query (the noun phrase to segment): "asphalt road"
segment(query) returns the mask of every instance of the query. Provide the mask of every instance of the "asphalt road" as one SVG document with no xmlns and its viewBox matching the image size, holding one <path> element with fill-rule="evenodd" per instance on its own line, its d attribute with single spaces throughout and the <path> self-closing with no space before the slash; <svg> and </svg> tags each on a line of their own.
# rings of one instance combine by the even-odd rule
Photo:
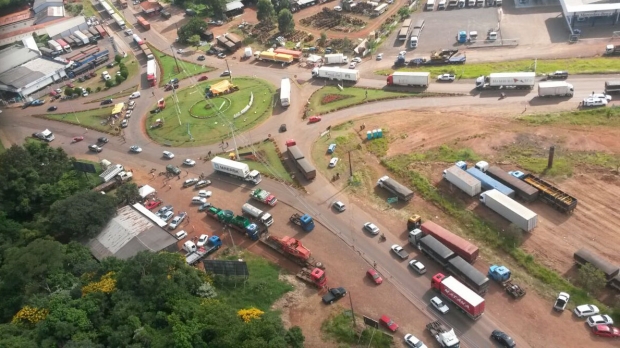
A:
<svg viewBox="0 0 620 348">
<path fill-rule="evenodd" d="M 389 250 L 391 235 L 387 234 L 388 242 L 378 243 L 351 230 L 350 221 L 360 225 L 366 221 L 373 221 L 372 217 L 347 200 L 326 178 L 319 176 L 306 186 L 309 194 L 303 194 L 282 183 L 265 178 L 260 186 L 276 194 L 279 200 L 311 215 L 319 222 L 341 237 L 345 243 L 359 251 L 369 263 L 376 262 L 379 269 L 414 305 L 433 319 L 438 319 L 455 328 L 466 347 L 489 347 L 489 333 L 497 327 L 509 332 L 519 343 L 519 347 L 528 347 L 527 343 L 516 333 L 503 326 L 500 320 L 488 313 L 475 322 L 458 313 L 440 317 L 433 311 L 428 311 L 429 287 L 428 277 L 412 277 L 405 262 L 397 263 Z M 34 109 L 6 109 L 0 118 L 0 128 L 10 142 L 20 144 L 32 133 L 49 128 L 56 134 L 56 140 L 50 145 L 63 147 L 71 156 L 96 160 L 105 158 L 114 162 L 127 163 L 135 168 L 140 167 L 147 171 L 151 168 L 161 168 L 169 163 L 179 164 L 183 158 L 197 158 L 206 154 L 209 150 L 219 152 L 218 144 L 196 148 L 169 148 L 152 142 L 145 134 L 144 116 L 164 93 L 160 88 L 144 89 L 130 120 L 130 126 L 125 129 L 125 142 L 117 136 L 104 146 L 104 151 L 98 154 L 89 153 L 87 147 L 103 134 L 76 126 L 30 117 Z M 306 154 L 311 153 L 311 147 L 318 134 L 328 126 L 339 124 L 346 120 L 357 119 L 377 113 L 405 109 L 456 106 L 468 107 L 500 102 L 508 108 L 520 108 L 523 103 L 529 103 L 534 109 L 539 101 L 535 97 L 536 91 L 508 91 L 506 100 L 498 100 L 499 91 L 472 93 L 473 81 L 459 81 L 454 83 L 445 84 L 433 83 L 428 91 L 458 93 L 464 96 L 433 98 L 415 98 L 365 104 L 329 114 L 321 123 L 309 125 L 299 117 L 304 103 L 312 91 L 317 89 L 323 84 L 313 82 L 300 86 L 293 83 L 292 94 L 292 105 L 245 134 L 240 134 L 236 139 L 238 146 L 249 144 L 251 139 L 263 139 L 270 133 L 279 144 L 284 144 L 285 139 L 294 138 Z M 278 86 L 281 77 L 289 77 L 295 80 L 309 80 L 309 70 L 291 66 L 286 69 L 257 68 L 251 64 L 229 61 L 234 75 L 256 76 L 267 80 Z M 577 92 L 573 100 L 543 100 L 546 105 L 557 103 L 565 109 L 570 105 L 576 107 L 579 100 L 593 91 L 601 92 L 606 78 L 598 76 L 569 78 Z M 169 47 L 168 42 L 153 31 L 142 33 L 155 47 Z M 347 216 L 333 214 L 329 204 L 338 198 L 348 205 Z M 385 83 L 382 77 L 361 80 L 357 86 L 383 87 Z M 191 172 L 203 172 L 209 176 L 213 172 L 209 163 L 199 163 Z M 176 158 L 171 161 L 162 159 L 162 150 L 174 151 Z M 143 148 L 142 154 L 130 154 L 129 147 L 136 144 Z M 276 133 L 280 123 L 287 123 L 289 132 L 281 134 Z M 71 139 L 78 135 L 86 136 L 82 143 L 71 144 Z M 216 67 L 224 69 L 224 61 L 215 61 Z M 212 78 L 219 74 L 219 70 L 207 75 Z M 183 80 L 182 87 L 191 84 Z"/>
</svg>

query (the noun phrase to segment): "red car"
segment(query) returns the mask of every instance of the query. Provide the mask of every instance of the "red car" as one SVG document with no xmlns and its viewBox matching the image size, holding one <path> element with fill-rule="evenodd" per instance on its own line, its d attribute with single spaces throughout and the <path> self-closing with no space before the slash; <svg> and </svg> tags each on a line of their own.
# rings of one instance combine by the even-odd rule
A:
<svg viewBox="0 0 620 348">
<path fill-rule="evenodd" d="M 208 79 L 209 78 L 205 75 L 204 75 L 200 77 L 199 76 L 198 81 L 204 81 Z"/>
<path fill-rule="evenodd" d="M 74 84 L 69 82 L 70 83 L 66 83 L 66 86 L 70 88 L 74 88 L 75 87 Z"/>
<path fill-rule="evenodd" d="M 150 210 L 151 210 L 155 208 L 162 204 L 162 201 L 160 200 L 149 200 L 145 205 L 146 208 Z"/>
<path fill-rule="evenodd" d="M 386 315 L 382 315 L 380 319 L 380 323 L 389 329 L 390 331 L 395 332 L 396 332 L 399 326 L 390 318 Z"/>
<path fill-rule="evenodd" d="M 383 280 L 379 273 L 374 269 L 373 270 L 372 268 L 367 271 L 367 276 L 374 281 L 374 283 L 378 285 L 381 284 L 382 284 Z"/>
<path fill-rule="evenodd" d="M 294 139 L 290 139 L 286 141 L 285 144 L 287 147 L 294 146 L 296 145 L 296 141 Z"/>
<path fill-rule="evenodd" d="M 82 136 L 77 136 L 79 137 L 75 137 L 72 139 L 72 143 L 74 143 L 84 140 L 84 137 Z"/>
<path fill-rule="evenodd" d="M 315 123 L 321 121 L 321 117 L 319 116 L 311 116 L 309 119 L 309 123 Z"/>
<path fill-rule="evenodd" d="M 620 329 L 611 326 L 605 325 L 598 325 L 593 327 L 592 328 L 592 333 L 598 336 L 613 338 L 620 338 Z"/>
</svg>

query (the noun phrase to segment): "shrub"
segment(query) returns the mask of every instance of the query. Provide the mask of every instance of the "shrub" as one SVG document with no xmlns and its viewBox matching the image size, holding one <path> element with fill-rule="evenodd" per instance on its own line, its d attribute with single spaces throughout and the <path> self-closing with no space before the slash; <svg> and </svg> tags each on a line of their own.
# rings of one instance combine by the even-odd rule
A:
<svg viewBox="0 0 620 348">
<path fill-rule="evenodd" d="M 114 82 L 110 79 L 111 80 L 107 80 L 105 83 L 105 86 L 108 88 L 110 88 L 114 86 Z"/>
<path fill-rule="evenodd" d="M 101 86 L 99 86 L 96 88 L 96 92 L 100 92 L 102 90 Z"/>
<path fill-rule="evenodd" d="M 321 100 L 321 104 L 323 105 L 335 102 L 341 100 L 347 99 L 352 97 L 354 97 L 350 95 L 332 94 L 326 94 Z"/>
<path fill-rule="evenodd" d="M 116 75 L 116 76 L 115 80 L 117 84 L 119 84 L 123 81 L 123 77 L 120 75 Z"/>
</svg>

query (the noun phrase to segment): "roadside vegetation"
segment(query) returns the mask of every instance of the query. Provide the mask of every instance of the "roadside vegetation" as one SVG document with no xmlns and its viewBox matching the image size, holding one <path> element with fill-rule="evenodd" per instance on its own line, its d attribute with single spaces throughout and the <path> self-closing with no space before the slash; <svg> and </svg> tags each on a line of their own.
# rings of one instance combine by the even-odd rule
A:
<svg viewBox="0 0 620 348">
<path fill-rule="evenodd" d="M 270 140 L 266 140 L 255 144 L 251 147 L 245 147 L 239 148 L 239 153 L 255 152 L 254 159 L 242 158 L 241 161 L 247 163 L 251 168 L 259 171 L 263 175 L 279 181 L 283 181 L 290 184 L 294 184 L 295 180 L 291 177 L 290 173 L 286 168 L 274 142 Z M 226 153 L 222 156 L 226 157 Z"/>
<path fill-rule="evenodd" d="M 171 55 L 169 55 L 160 51 L 153 46 L 149 44 L 149 46 L 158 63 L 162 76 L 158 77 L 159 82 L 158 83 L 159 87 L 162 87 L 168 83 L 171 79 L 176 78 L 180 80 L 193 76 L 210 72 L 216 69 L 215 68 L 201 65 L 182 60 L 177 54 L 177 60 Z"/>
<path fill-rule="evenodd" d="M 127 97 L 133 93 L 134 92 L 139 90 L 139 86 L 138 85 L 134 85 L 113 94 L 93 100 L 89 103 L 99 103 L 104 100 L 109 99 L 116 99 L 120 98 Z"/>
<path fill-rule="evenodd" d="M 423 95 L 422 93 L 412 92 L 407 92 L 389 91 L 385 90 L 355 87 L 345 87 L 342 91 L 336 86 L 326 86 L 314 92 L 310 98 L 310 103 L 306 116 L 328 113 L 367 102 L 388 99 L 410 97 L 414 97 Z"/>
<path fill-rule="evenodd" d="M 597 126 L 616 127 L 620 126 L 620 107 L 611 106 L 613 107 L 600 108 L 596 108 L 564 112 L 541 114 L 536 114 L 519 117 L 518 119 L 523 122 L 534 125 L 547 125 L 560 124 L 580 126 Z"/>
<path fill-rule="evenodd" d="M 240 90 L 206 100 L 204 96 L 205 88 L 222 80 L 208 81 L 177 91 L 178 109 L 182 112 L 177 116 L 175 102 L 170 94 L 166 99 L 166 108 L 160 113 L 149 115 L 146 126 L 147 132 L 152 139 L 163 144 L 170 144 L 174 146 L 197 146 L 219 142 L 230 137 L 230 123 L 234 124 L 236 132 L 241 133 L 257 125 L 271 115 L 272 101 L 275 91 L 275 87 L 264 80 L 247 78 L 233 78 L 233 84 Z M 253 94 L 253 104 L 245 114 L 235 118 L 234 116 L 247 106 Z M 164 121 L 163 126 L 156 128 L 150 128 L 159 119 Z"/>
<path fill-rule="evenodd" d="M 305 339 L 299 327 L 285 328 L 278 312 L 269 309 L 275 300 L 292 289 L 291 285 L 279 280 L 279 268 L 251 254 L 235 254 L 223 249 L 218 253 L 230 260 L 238 260 L 241 256 L 247 263 L 249 275 L 246 279 L 211 275 L 187 265 L 181 253 L 143 251 L 126 260 L 110 257 L 100 262 L 94 259 L 89 250 L 82 242 L 99 234 L 120 207 L 132 199 L 124 193 L 138 193 L 135 183 L 122 184 L 113 195 L 104 195 L 90 190 L 96 183 L 73 169 L 72 159 L 60 148 L 53 148 L 43 142 L 27 142 L 24 147 L 13 146 L 0 156 L 0 179 L 7 184 L 0 187 L 0 222 L 3 227 L 0 237 L 0 293 L 3 299 L 0 303 L 0 347 L 86 346 L 143 347 L 150 346 L 173 347 L 253 347 L 302 348 Z"/>
<path fill-rule="evenodd" d="M 75 124 L 87 128 L 97 130 L 115 135 L 120 133 L 120 129 L 118 126 L 120 121 L 116 122 L 116 125 L 108 124 L 107 120 L 111 115 L 113 106 L 107 106 L 93 109 L 75 112 L 63 113 L 58 114 L 52 113 L 37 115 L 32 116 L 46 118 L 52 120 Z M 63 103 L 71 103 L 70 101 L 66 101 Z"/>
<path fill-rule="evenodd" d="M 354 326 L 351 311 L 344 311 L 338 314 L 333 315 L 327 320 L 322 323 L 321 330 L 328 338 L 337 342 L 354 346 L 358 346 L 380 348 L 387 348 L 393 346 L 394 340 L 392 336 L 376 329 L 363 325 L 363 318 L 356 317 L 356 325 Z"/>
<path fill-rule="evenodd" d="M 567 70 L 571 74 L 603 74 L 620 72 L 620 59 L 599 57 L 597 58 L 575 58 L 571 59 L 537 60 L 536 64 L 533 60 L 521 60 L 497 62 L 479 63 L 467 63 L 463 65 L 441 66 L 427 66 L 418 68 L 408 67 L 399 68 L 398 71 L 421 71 L 430 72 L 433 77 L 437 76 L 444 73 L 454 73 L 458 78 L 465 79 L 472 79 L 495 72 L 500 71 L 526 72 L 535 71 L 539 74 L 544 74 L 559 70 Z M 384 69 L 374 72 L 379 75 L 388 75 L 395 71 L 394 69 Z"/>
</svg>

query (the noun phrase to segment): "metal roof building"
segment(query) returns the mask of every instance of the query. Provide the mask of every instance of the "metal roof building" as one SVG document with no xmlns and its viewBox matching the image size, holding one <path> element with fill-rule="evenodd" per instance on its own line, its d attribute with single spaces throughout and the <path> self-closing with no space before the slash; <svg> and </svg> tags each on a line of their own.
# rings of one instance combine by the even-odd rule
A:
<svg viewBox="0 0 620 348">
<path fill-rule="evenodd" d="M 594 26 L 611 25 L 610 32 L 611 37 L 614 30 L 620 30 L 615 27 L 618 23 L 620 19 L 620 3 L 616 2 L 611 2 L 592 0 L 560 0 L 564 17 L 572 33 L 574 33 L 574 29 Z"/>
<path fill-rule="evenodd" d="M 126 206 L 118 209 L 116 216 L 110 221 L 99 235 L 91 240 L 86 244 L 95 258 L 99 260 L 112 256 L 121 259 L 128 259 L 145 250 L 156 252 L 166 250 L 174 252 L 178 251 L 176 238 L 160 227 L 152 220 L 143 214 L 137 209 L 131 206 Z"/>
</svg>

